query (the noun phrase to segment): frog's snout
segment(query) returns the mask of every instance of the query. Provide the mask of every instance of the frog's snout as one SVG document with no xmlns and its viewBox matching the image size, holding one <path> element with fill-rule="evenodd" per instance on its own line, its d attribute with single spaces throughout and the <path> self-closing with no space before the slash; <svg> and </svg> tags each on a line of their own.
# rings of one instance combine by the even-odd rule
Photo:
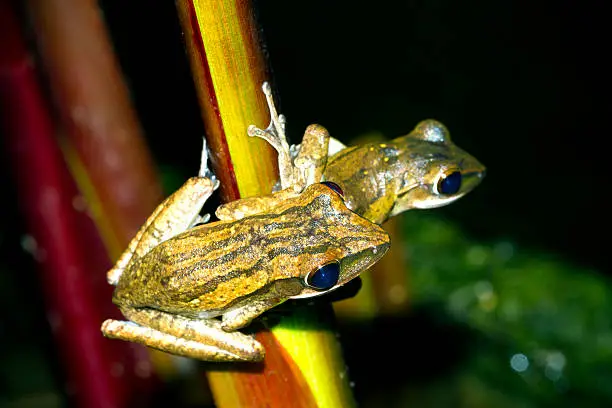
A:
<svg viewBox="0 0 612 408">
<path fill-rule="evenodd" d="M 372 247 L 370 249 L 373 255 L 380 258 L 390 249 L 390 243 L 391 242 L 387 241 Z"/>
</svg>

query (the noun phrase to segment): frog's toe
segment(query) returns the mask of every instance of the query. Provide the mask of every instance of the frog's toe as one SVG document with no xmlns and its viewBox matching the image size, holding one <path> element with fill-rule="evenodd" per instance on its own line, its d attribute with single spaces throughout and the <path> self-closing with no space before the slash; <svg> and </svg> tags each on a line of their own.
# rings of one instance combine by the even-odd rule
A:
<svg viewBox="0 0 612 408">
<path fill-rule="evenodd" d="M 102 324 L 101 330 L 106 337 L 116 339 L 133 342 L 176 355 L 212 362 L 258 362 L 264 359 L 265 353 L 263 346 L 253 338 L 238 332 L 228 333 L 216 330 L 204 322 L 202 335 L 195 339 L 180 337 L 129 321 L 121 321 L 109 319 Z"/>
</svg>

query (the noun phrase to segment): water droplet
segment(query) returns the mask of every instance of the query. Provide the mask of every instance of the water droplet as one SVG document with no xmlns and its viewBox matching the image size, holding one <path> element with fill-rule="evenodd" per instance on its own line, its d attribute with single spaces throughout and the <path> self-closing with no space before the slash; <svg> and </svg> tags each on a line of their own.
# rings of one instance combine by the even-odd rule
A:
<svg viewBox="0 0 612 408">
<path fill-rule="evenodd" d="M 510 365 L 513 370 L 520 373 L 526 371 L 529 367 L 529 360 L 524 354 L 520 353 L 516 354 L 514 354 L 510 359 Z"/>
<path fill-rule="evenodd" d="M 546 358 L 546 364 L 553 369 L 561 371 L 562 370 L 563 370 L 566 363 L 566 358 L 563 353 L 562 353 L 558 351 L 554 351 L 549 354 Z"/>
</svg>

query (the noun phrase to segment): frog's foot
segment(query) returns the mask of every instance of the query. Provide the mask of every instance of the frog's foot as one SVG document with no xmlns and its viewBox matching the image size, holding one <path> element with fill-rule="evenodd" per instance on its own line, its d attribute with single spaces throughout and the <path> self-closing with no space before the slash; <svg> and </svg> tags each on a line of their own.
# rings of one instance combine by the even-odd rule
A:
<svg viewBox="0 0 612 408">
<path fill-rule="evenodd" d="M 271 119 L 270 124 L 267 128 L 262 130 L 253 125 L 249 126 L 247 132 L 249 136 L 261 138 L 265 140 L 277 150 L 278 154 L 278 159 L 281 187 L 283 189 L 294 185 L 294 170 L 291 158 L 290 149 L 286 139 L 285 128 L 285 120 L 284 116 L 278 114 L 274 104 L 271 88 L 268 82 L 264 82 L 262 88 L 265 95 L 269 110 Z"/>
<path fill-rule="evenodd" d="M 102 325 L 101 330 L 106 337 L 137 343 L 173 354 L 206 361 L 219 362 L 256 362 L 262 360 L 265 353 L 262 345 L 253 338 L 239 332 L 225 332 L 221 327 L 221 322 L 215 319 L 193 320 L 159 311 L 145 309 L 137 310 L 131 309 L 130 316 L 138 320 L 140 324 L 130 321 L 106 320 Z"/>
<path fill-rule="evenodd" d="M 210 179 L 213 183 L 213 190 L 218 189 L 220 184 L 216 177 L 208 167 L 208 155 L 206 139 L 203 137 L 203 146 L 201 154 L 201 158 L 200 169 L 198 173 L 198 177 Z"/>
<path fill-rule="evenodd" d="M 191 228 L 198 225 L 205 224 L 209 221 L 211 217 L 209 213 L 201 215 L 196 216 L 192 222 L 189 226 L 189 228 Z"/>
<path fill-rule="evenodd" d="M 208 167 L 208 155 L 206 139 L 203 137 L 203 146 L 201 156 L 200 171 L 199 169 L 198 176 L 200 178 L 209 179 L 212 183 L 212 189 L 216 190 L 220 187 L 220 182 Z M 210 220 L 211 216 L 210 214 L 204 214 L 202 215 L 197 215 L 193 220 L 189 226 L 189 228 L 193 227 L 200 224 L 205 224 Z"/>
</svg>

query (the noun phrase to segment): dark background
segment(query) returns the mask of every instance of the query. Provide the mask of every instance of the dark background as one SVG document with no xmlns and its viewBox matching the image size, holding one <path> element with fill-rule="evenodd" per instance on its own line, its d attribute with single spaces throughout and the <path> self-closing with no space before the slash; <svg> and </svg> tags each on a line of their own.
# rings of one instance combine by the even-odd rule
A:
<svg viewBox="0 0 612 408">
<path fill-rule="evenodd" d="M 335 137 L 348 143 L 355 137 L 374 130 L 390 138 L 408 133 L 421 119 L 436 118 L 448 126 L 455 142 L 487 166 L 487 179 L 473 192 L 449 207 L 433 210 L 461 227 L 471 239 L 482 242 L 505 239 L 529 251 L 544 253 L 570 265 L 590 267 L 603 274 L 608 274 L 608 137 L 609 96 L 607 86 L 610 67 L 606 61 L 609 49 L 604 7 L 594 2 L 424 1 L 390 2 L 313 1 L 307 2 L 256 2 L 282 113 L 287 116 L 289 137 L 297 143 L 308 123 L 323 123 Z M 101 5 L 148 141 L 161 170 L 172 169 L 182 179 L 192 175 L 199 165 L 192 151 L 199 151 L 203 129 L 173 2 L 127 1 L 101 1 Z M 2 285 L 12 296 L 3 297 L 5 329 L 32 336 L 32 344 L 46 337 L 47 348 L 31 348 L 29 355 L 55 364 L 32 261 L 20 248 L 19 239 L 25 231 L 16 223 L 18 208 L 13 201 L 3 201 L 4 224 L 0 237 L 5 263 L 32 270 L 15 278 L 2 274 Z M 21 358 L 17 363 L 29 373 L 28 382 L 44 384 L 43 373 Z M 429 312 L 415 315 L 420 327 L 437 324 Z M 372 374 L 352 371 L 363 388 Z M 24 299 L 18 315 L 10 311 L 15 298 Z M 351 359 L 363 352 L 345 344 Z M 15 191 L 6 173 L 3 181 L 8 192 Z M 425 348 L 432 343 L 427 339 L 416 346 Z M 423 372 L 412 374 L 417 381 Z"/>
</svg>

